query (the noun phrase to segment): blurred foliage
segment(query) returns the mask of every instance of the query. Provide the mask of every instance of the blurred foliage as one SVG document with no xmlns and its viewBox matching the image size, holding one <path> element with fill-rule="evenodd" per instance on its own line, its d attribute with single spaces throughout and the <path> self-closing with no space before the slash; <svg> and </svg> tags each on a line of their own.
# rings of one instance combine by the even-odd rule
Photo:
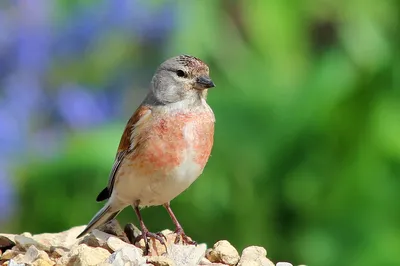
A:
<svg viewBox="0 0 400 266">
<path fill-rule="evenodd" d="M 187 233 L 199 242 L 213 243 L 220 239 L 227 239 L 239 249 L 249 245 L 263 245 L 273 261 L 290 261 L 295 264 L 320 265 L 400 265 L 400 203 L 397 199 L 400 186 L 400 61 L 399 19 L 400 1 L 317 1 L 206 0 L 202 1 L 165 1 L 166 6 L 173 6 L 174 23 L 166 38 L 141 38 L 140 34 L 126 35 L 131 30 L 120 27 L 110 28 L 101 37 L 89 39 L 84 50 L 79 53 L 71 52 L 54 60 L 46 75 L 49 89 L 70 82 L 89 85 L 109 92 L 113 104 L 123 108 L 113 116 L 98 125 L 77 129 L 61 127 L 64 138 L 57 141 L 57 152 L 49 156 L 39 156 L 34 152 L 22 152 L 15 163 L 15 176 L 20 208 L 7 229 L 14 232 L 30 231 L 34 232 L 57 231 L 86 223 L 102 205 L 94 202 L 98 192 L 105 186 L 124 124 L 140 102 L 153 72 L 159 63 L 170 56 L 187 53 L 201 58 L 210 65 L 211 75 L 217 86 L 209 94 L 208 100 L 217 117 L 214 149 L 204 174 L 185 192 L 172 202 L 172 207 Z M 60 6 L 53 8 L 60 28 L 73 21 L 77 10 L 87 8 L 93 14 L 98 11 L 96 1 L 60 1 Z M 154 231 L 173 227 L 167 213 L 160 206 L 143 210 L 144 221 Z M 129 207 L 118 217 L 121 223 L 136 221 L 133 211 Z M 150 1 L 153 11 L 148 19 L 159 17 L 160 4 Z"/>
</svg>

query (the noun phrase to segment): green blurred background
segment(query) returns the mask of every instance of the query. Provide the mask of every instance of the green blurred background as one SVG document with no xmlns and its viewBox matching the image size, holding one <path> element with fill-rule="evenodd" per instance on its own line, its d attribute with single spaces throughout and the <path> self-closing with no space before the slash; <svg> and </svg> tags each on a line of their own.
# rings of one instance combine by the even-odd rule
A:
<svg viewBox="0 0 400 266">
<path fill-rule="evenodd" d="M 0 6 L 0 203 L 1 210 L 0 228 L 2 232 L 56 232 L 87 223 L 102 205 L 94 201 L 98 193 L 106 184 L 118 143 L 126 122 L 146 94 L 151 76 L 158 65 L 167 58 L 184 53 L 199 57 L 209 64 L 211 76 L 218 87 L 210 91 L 208 101 L 217 116 L 215 142 L 211 158 L 202 176 L 185 192 L 172 202 L 172 207 L 187 233 L 199 242 L 212 244 L 221 239 L 227 239 L 240 250 L 249 245 L 264 245 L 271 260 L 311 265 L 400 265 L 400 202 L 397 197 L 400 186 L 400 68 L 399 1 L 261 0 L 146 1 L 130 0 L 101 1 L 38 0 L 34 1 L 1 1 Z M 174 227 L 162 206 L 143 210 L 144 221 L 153 232 Z M 122 224 L 137 220 L 131 208 L 127 208 L 118 218 Z"/>
</svg>

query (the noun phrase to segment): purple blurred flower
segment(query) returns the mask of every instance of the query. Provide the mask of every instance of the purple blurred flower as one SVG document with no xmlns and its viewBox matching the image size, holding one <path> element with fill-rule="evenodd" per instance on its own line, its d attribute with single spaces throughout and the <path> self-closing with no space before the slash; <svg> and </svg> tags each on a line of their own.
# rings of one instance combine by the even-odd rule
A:
<svg viewBox="0 0 400 266">
<path fill-rule="evenodd" d="M 0 147 L 1 147 L 0 151 L 0 155 L 8 155 L 17 153 L 23 145 L 23 141 L 22 134 L 23 131 L 15 116 L 7 110 L 7 106 L 3 105 L 0 108 Z"/>
<path fill-rule="evenodd" d="M 117 0 L 108 2 L 109 6 L 108 11 L 107 22 L 127 29 L 133 29 L 133 33 L 145 40 L 157 40 L 167 37 L 175 24 L 175 6 L 173 2 L 165 2 L 161 4 L 153 5 L 145 1 L 135 0 Z"/>
<path fill-rule="evenodd" d="M 9 111 L 14 114 L 18 117 L 19 121 L 30 118 L 35 109 L 39 107 L 41 103 L 44 96 L 41 86 L 40 81 L 37 76 L 27 72 L 21 72 L 17 71 L 10 75 L 8 77 L 4 82 L 5 91 L 4 97 L 8 104 Z"/>
<path fill-rule="evenodd" d="M 45 69 L 49 61 L 50 33 L 49 25 L 48 21 L 50 17 L 52 4 L 51 5 L 52 0 L 39 0 L 35 1 L 20 1 L 19 4 L 20 17 L 21 17 L 17 43 L 18 49 L 18 56 L 17 61 L 21 69 L 27 70 L 33 72 L 39 72 Z"/>
<path fill-rule="evenodd" d="M 66 120 L 69 125 L 75 128 L 87 127 L 104 121 L 107 116 L 106 112 L 104 111 L 96 97 L 88 92 L 87 89 L 80 87 L 76 85 L 64 85 L 60 90 L 57 99 L 57 105 L 62 118 Z"/>
<path fill-rule="evenodd" d="M 144 39 L 155 40 L 160 39 L 167 36 L 172 29 L 174 25 L 175 21 L 175 14 L 176 6 L 172 4 L 166 2 L 165 4 L 157 6 L 157 8 L 150 8 L 151 5 L 147 4 L 142 1 L 134 0 L 134 8 L 132 8 L 132 16 L 133 18 L 132 25 L 136 33 Z"/>
<path fill-rule="evenodd" d="M 85 53 L 88 46 L 89 46 L 90 42 L 98 36 L 100 32 L 106 33 L 108 26 L 102 27 L 101 22 L 101 13 L 95 11 L 98 9 L 87 9 L 80 10 L 73 14 L 73 19 L 69 20 L 67 24 L 59 26 L 56 30 L 56 35 L 53 40 L 53 51 L 55 55 L 60 56 L 69 56 L 74 55 L 74 57 L 78 57 Z"/>
<path fill-rule="evenodd" d="M 26 75 L 22 73 L 16 73 L 13 75 L 8 77 L 8 79 L 3 82 L 5 89 L 4 88 L 2 103 L 0 109 L 0 137 L 1 153 L 7 153 L 9 156 L 18 154 L 27 144 L 27 139 L 29 139 L 30 123 L 36 110 L 38 109 L 42 100 L 43 94 L 39 87 L 39 83 L 34 76 Z"/>
</svg>

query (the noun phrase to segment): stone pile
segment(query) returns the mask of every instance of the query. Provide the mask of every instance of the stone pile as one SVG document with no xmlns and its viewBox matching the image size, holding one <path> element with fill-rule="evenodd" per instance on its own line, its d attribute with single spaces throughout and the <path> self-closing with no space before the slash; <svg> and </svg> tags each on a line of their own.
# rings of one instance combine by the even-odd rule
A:
<svg viewBox="0 0 400 266">
<path fill-rule="evenodd" d="M 175 234 L 167 229 L 162 232 L 166 239 L 166 246 L 162 245 L 157 241 L 150 240 L 150 252 L 144 257 L 144 241 L 140 240 L 135 245 L 131 244 L 126 235 L 116 222 L 111 230 L 102 227 L 101 231 L 95 230 L 90 234 L 77 240 L 76 237 L 86 226 L 79 226 L 60 233 L 48 233 L 33 235 L 29 233 L 24 233 L 20 235 L 0 234 L 0 265 L 16 266 L 29 265 L 35 266 L 72 265 L 81 266 L 85 265 L 116 266 L 191 266 L 199 265 L 220 266 L 232 265 L 243 266 L 275 266 L 266 256 L 267 252 L 264 248 L 253 246 L 245 248 L 240 256 L 237 250 L 226 240 L 219 241 L 211 248 L 207 249 L 206 244 L 189 245 L 174 244 Z M 290 266 L 292 264 L 280 262 L 276 266 Z M 137 234 L 138 230 L 132 227 Z"/>
</svg>

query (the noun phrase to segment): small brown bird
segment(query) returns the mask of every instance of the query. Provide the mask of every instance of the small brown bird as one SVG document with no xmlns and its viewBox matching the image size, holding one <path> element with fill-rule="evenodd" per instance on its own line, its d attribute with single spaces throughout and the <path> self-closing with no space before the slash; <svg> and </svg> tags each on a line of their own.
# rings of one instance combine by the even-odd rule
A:
<svg viewBox="0 0 400 266">
<path fill-rule="evenodd" d="M 98 212 L 79 236 L 80 237 L 117 216 L 121 210 L 131 204 L 140 222 L 143 238 L 148 248 L 148 237 L 152 237 L 164 242 L 159 235 L 149 232 L 143 221 L 140 212 L 140 207 L 163 205 L 166 209 L 176 227 L 176 244 L 181 239 L 183 243 L 189 244 L 194 243 L 188 239 L 170 207 L 170 201 L 185 190 L 201 175 L 210 155 L 213 144 L 214 126 L 215 118 L 212 110 L 206 102 L 207 90 L 215 86 L 209 76 L 209 69 L 207 65 L 195 56 L 182 55 L 168 59 L 161 64 L 152 79 L 150 90 L 147 96 L 129 120 L 121 138 L 114 164 L 110 173 L 108 185 L 97 197 L 97 201 L 108 200 L 104 207 Z"/>
</svg>

